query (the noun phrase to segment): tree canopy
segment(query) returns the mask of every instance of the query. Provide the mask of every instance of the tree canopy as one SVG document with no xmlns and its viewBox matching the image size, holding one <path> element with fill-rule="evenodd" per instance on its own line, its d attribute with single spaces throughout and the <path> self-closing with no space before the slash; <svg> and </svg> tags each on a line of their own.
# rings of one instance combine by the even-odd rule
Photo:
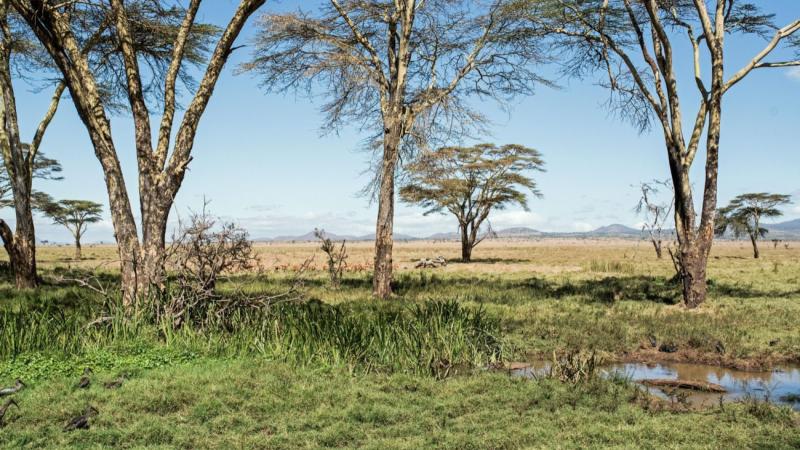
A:
<svg viewBox="0 0 800 450">
<path fill-rule="evenodd" d="M 728 231 L 732 232 L 736 238 L 747 236 L 751 239 L 754 249 L 754 257 L 759 258 L 759 251 L 757 245 L 757 240 L 766 236 L 769 230 L 761 225 L 761 219 L 779 217 L 783 215 L 780 207 L 791 203 L 791 195 L 765 193 L 748 193 L 737 196 L 726 206 L 718 210 L 718 217 L 715 231 L 716 235 L 723 235 Z"/>
<path fill-rule="evenodd" d="M 531 171 L 543 171 L 544 162 L 541 155 L 537 150 L 514 144 L 500 146 L 487 143 L 468 147 L 445 147 L 432 152 L 424 152 L 407 168 L 409 175 L 408 183 L 401 188 L 400 195 L 405 202 L 418 204 L 426 209 L 425 214 L 449 212 L 457 218 L 462 238 L 462 258 L 469 261 L 471 251 L 486 235 L 479 237 L 478 232 L 493 210 L 516 204 L 528 211 L 528 195 L 541 196 L 535 181 L 531 176 Z"/>
</svg>

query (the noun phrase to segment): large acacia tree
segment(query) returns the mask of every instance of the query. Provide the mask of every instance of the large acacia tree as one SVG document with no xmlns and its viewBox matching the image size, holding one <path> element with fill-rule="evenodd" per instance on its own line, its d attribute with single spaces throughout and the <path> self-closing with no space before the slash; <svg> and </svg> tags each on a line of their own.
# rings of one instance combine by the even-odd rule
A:
<svg viewBox="0 0 800 450">
<path fill-rule="evenodd" d="M 20 16 L 27 22 L 63 77 L 79 115 L 87 130 L 104 173 L 109 197 L 110 209 L 120 256 L 123 296 L 126 306 L 132 307 L 137 298 L 149 296 L 163 285 L 166 225 L 169 213 L 190 161 L 197 128 L 235 41 L 248 19 L 267 0 L 241 0 L 226 27 L 221 31 L 198 83 L 190 86 L 192 93 L 180 124 L 173 134 L 181 69 L 190 59 L 193 40 L 197 39 L 196 16 L 202 0 L 191 0 L 186 8 L 170 6 L 171 2 L 156 0 L 139 0 L 157 15 L 177 15 L 181 18 L 174 34 L 166 36 L 160 28 L 147 29 L 145 34 L 141 34 L 142 21 L 125 6 L 131 3 L 123 0 L 108 0 L 92 2 L 70 2 L 35 0 L 8 0 Z M 133 117 L 142 227 L 140 240 L 112 134 L 109 112 L 114 106 L 106 97 L 99 82 L 101 70 L 109 68 L 122 75 L 124 97 Z M 93 66 L 87 56 L 80 51 L 79 30 L 74 19 L 78 16 L 93 18 L 108 18 L 106 24 L 115 38 L 115 57 L 102 67 Z M 163 45 L 166 56 L 163 65 L 146 65 L 136 36 L 144 35 Z M 152 102 L 148 104 L 148 94 L 152 94 L 162 112 L 155 140 L 152 132 L 151 115 Z M 146 88 L 148 79 L 158 80 L 161 88 L 149 92 Z"/>
<path fill-rule="evenodd" d="M 603 74 L 602 84 L 612 93 L 609 105 L 621 116 L 632 121 L 644 132 L 654 119 L 663 134 L 675 197 L 675 217 L 684 303 L 692 309 L 706 300 L 706 266 L 713 239 L 717 200 L 719 145 L 722 126 L 723 98 L 734 86 L 755 70 L 800 65 L 800 54 L 781 53 L 786 59 L 769 60 L 781 47 L 800 44 L 800 20 L 796 19 L 781 27 L 773 23 L 774 16 L 761 10 L 755 3 L 736 0 L 515 0 L 511 13 L 527 15 L 536 28 L 543 26 L 560 37 L 554 44 L 566 59 L 565 66 L 569 74 L 581 77 L 588 73 L 599 72 Z M 748 38 L 764 41 L 763 48 L 733 72 L 726 72 L 725 64 L 729 51 L 725 42 L 732 37 L 740 40 Z M 696 157 L 705 153 L 704 183 L 699 218 L 695 208 L 690 171 Z M 685 81 L 678 73 L 684 64 L 694 71 Z M 685 105 L 696 104 L 691 110 Z"/>
<path fill-rule="evenodd" d="M 489 233 L 489 229 L 481 236 L 480 231 L 492 211 L 516 204 L 528 211 L 527 194 L 540 195 L 534 180 L 529 173 L 533 171 L 542 171 L 544 163 L 540 153 L 536 150 L 519 145 L 504 145 L 499 147 L 493 144 L 482 144 L 470 147 L 444 147 L 433 152 L 424 152 L 408 166 L 409 180 L 401 189 L 400 194 L 404 201 L 421 205 L 426 209 L 425 214 L 448 212 L 456 216 L 462 245 L 462 262 L 470 262 L 473 250 Z"/>
<path fill-rule="evenodd" d="M 716 234 L 721 236 L 730 230 L 737 238 L 746 235 L 751 240 L 754 258 L 759 258 L 760 254 L 757 241 L 767 235 L 768 230 L 762 226 L 762 219 L 779 217 L 784 214 L 779 207 L 791 204 L 791 196 L 783 194 L 759 193 L 746 193 L 736 197 L 726 206 L 719 209 L 717 223 L 715 227 Z"/>
<path fill-rule="evenodd" d="M 345 124 L 355 124 L 371 132 L 368 142 L 374 144 L 373 191 L 378 203 L 373 288 L 375 296 L 386 299 L 391 293 L 394 202 L 396 181 L 401 163 L 416 150 L 444 137 L 468 135 L 484 122 L 484 117 L 469 104 L 468 98 L 483 97 L 503 101 L 517 94 L 530 93 L 534 83 L 541 80 L 530 67 L 542 58 L 535 45 L 521 45 L 518 19 L 502 14 L 503 1 L 445 0 L 328 0 L 316 11 L 265 15 L 259 22 L 261 31 L 255 41 L 256 49 L 253 60 L 243 68 L 261 74 L 264 87 L 271 91 L 291 89 L 316 93 L 323 91 L 330 100 L 321 108 L 327 117 L 324 129 L 334 130 Z"/>
<path fill-rule="evenodd" d="M 22 18 L 10 8 L 8 0 L 0 0 L 0 89 L 2 120 L 1 139 L 4 175 L 8 182 L 11 203 L 16 213 L 16 234 L 4 229 L 9 249 L 18 287 L 34 287 L 37 281 L 36 270 L 35 235 L 32 211 L 42 199 L 32 188 L 33 178 L 41 177 L 42 165 L 39 150 L 46 132 L 60 105 L 66 84 L 45 49 Z M 69 18 L 75 39 L 91 69 L 96 75 L 103 101 L 108 110 L 125 109 L 125 71 L 120 71 L 118 38 L 110 27 L 112 21 L 111 10 L 95 9 L 72 9 Z M 125 4 L 129 15 L 136 17 L 133 41 L 145 64 L 161 79 L 182 17 L 180 10 L 156 8 L 150 0 L 137 0 Z M 27 118 L 20 118 L 17 112 L 15 87 L 12 80 L 23 81 L 37 90 L 52 90 L 51 100 L 39 122 L 29 143 L 22 142 L 20 134 L 20 121 L 24 122 Z M 187 61 L 198 64 L 202 59 L 203 38 L 214 30 L 204 25 L 194 33 L 189 46 Z M 157 85 L 150 83 L 146 86 L 146 91 L 157 91 Z M 180 72 L 184 79 L 189 79 L 185 69 Z"/>
</svg>

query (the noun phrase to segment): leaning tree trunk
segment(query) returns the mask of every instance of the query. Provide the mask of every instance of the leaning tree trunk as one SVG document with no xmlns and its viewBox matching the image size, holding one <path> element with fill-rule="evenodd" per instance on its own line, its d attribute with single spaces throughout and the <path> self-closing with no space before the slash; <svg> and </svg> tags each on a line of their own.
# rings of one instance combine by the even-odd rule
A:
<svg viewBox="0 0 800 450">
<path fill-rule="evenodd" d="M 760 253 L 756 237 L 752 236 L 750 237 L 753 248 L 753 254 L 755 259 L 756 259 L 760 258 Z"/>
<path fill-rule="evenodd" d="M 657 259 L 661 260 L 663 256 L 662 245 L 662 241 L 654 239 L 651 240 L 651 241 L 654 247 L 657 257 Z"/>
<path fill-rule="evenodd" d="M 373 292 L 376 297 L 383 299 L 387 298 L 393 293 L 391 289 L 393 265 L 392 259 L 393 243 L 393 228 L 395 185 L 395 170 L 397 162 L 400 140 L 400 127 L 396 125 L 387 128 L 388 132 L 384 137 L 384 147 L 378 203 L 378 213 L 376 226 Z"/>
</svg>

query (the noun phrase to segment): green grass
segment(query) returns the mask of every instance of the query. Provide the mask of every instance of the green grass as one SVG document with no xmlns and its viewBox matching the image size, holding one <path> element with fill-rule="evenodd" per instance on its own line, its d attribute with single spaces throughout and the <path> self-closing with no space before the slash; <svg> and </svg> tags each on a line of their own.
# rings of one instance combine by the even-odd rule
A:
<svg viewBox="0 0 800 450">
<path fill-rule="evenodd" d="M 549 359 L 553 351 L 594 352 L 606 359 L 651 359 L 670 358 L 730 365 L 761 366 L 800 362 L 800 262 L 792 255 L 778 261 L 712 260 L 709 302 L 694 312 L 679 306 L 679 292 L 666 263 L 608 258 L 599 252 L 574 263 L 553 261 L 576 272 L 536 273 L 525 271 L 502 272 L 505 263 L 489 262 L 484 265 L 502 269 L 470 272 L 465 264 L 443 271 L 399 271 L 395 298 L 385 303 L 372 300 L 369 273 L 347 273 L 339 289 L 330 289 L 323 272 L 312 272 L 306 283 L 306 303 L 281 305 L 264 312 L 239 312 L 219 321 L 202 320 L 178 330 L 145 320 L 126 320 L 96 294 L 74 286 L 46 284 L 41 289 L 19 292 L 0 282 L 0 386 L 22 377 L 30 386 L 17 396 L 22 409 L 9 411 L 8 426 L 0 431 L 0 447 L 17 447 L 308 448 L 332 447 L 401 448 L 574 448 L 601 447 L 790 448 L 800 446 L 800 417 L 787 410 L 753 402 L 694 412 L 672 412 L 655 408 L 624 381 L 591 379 L 573 385 L 549 379 L 526 381 L 481 369 L 499 361 Z M 294 274 L 284 272 L 242 276 L 219 286 L 223 293 L 275 294 L 287 290 Z M 61 433 L 64 421 L 83 410 L 88 402 L 102 411 L 89 432 Z M 85 366 L 96 369 L 96 386 L 86 392 L 71 389 Z M 129 372 L 133 378 L 119 391 L 105 391 L 98 384 Z M 678 352 L 666 355 L 650 347 L 650 338 L 677 346 Z M 112 320 L 87 327 L 95 318 L 108 315 Z M 44 270 L 48 279 L 66 269 Z M 114 283 L 114 274 L 103 274 L 103 280 Z"/>
<path fill-rule="evenodd" d="M 438 381 L 433 378 L 399 374 L 373 374 L 353 376 L 341 370 L 315 369 L 297 370 L 293 365 L 255 360 L 202 359 L 191 364 L 147 371 L 136 375 L 119 390 L 104 390 L 98 382 L 116 377 L 116 372 L 98 372 L 95 385 L 86 392 L 71 389 L 78 373 L 33 386 L 19 396 L 21 411 L 11 411 L 10 422 L 0 435 L 0 447 L 52 447 L 269 448 L 504 448 L 585 448 L 614 446 L 650 448 L 791 448 L 800 445 L 800 435 L 795 416 L 781 409 L 771 415 L 744 405 L 726 405 L 724 409 L 678 413 L 645 409 L 638 405 L 636 391 L 625 384 L 600 381 L 574 385 L 549 380 L 525 381 L 500 373 L 484 373 Z M 101 411 L 89 431 L 62 433 L 63 422 L 81 412 L 89 403 Z"/>
</svg>

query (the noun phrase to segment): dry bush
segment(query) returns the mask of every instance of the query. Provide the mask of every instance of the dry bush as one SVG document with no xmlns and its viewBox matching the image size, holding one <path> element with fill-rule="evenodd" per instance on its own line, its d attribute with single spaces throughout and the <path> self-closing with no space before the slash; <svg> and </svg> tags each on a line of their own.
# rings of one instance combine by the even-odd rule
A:
<svg viewBox="0 0 800 450">
<path fill-rule="evenodd" d="M 217 293 L 217 286 L 220 281 L 229 279 L 232 274 L 258 269 L 257 260 L 247 231 L 230 222 L 224 222 L 208 213 L 206 204 L 200 212 L 192 212 L 187 223 L 180 221 L 168 250 L 166 260 L 171 277 L 165 298 L 157 313 L 160 319 L 167 319 L 177 328 L 189 321 L 195 324 L 206 324 L 211 320 L 226 320 L 230 313 L 244 309 L 255 309 L 268 307 L 278 301 L 296 300 L 302 297 L 303 275 L 311 261 L 307 260 L 297 271 L 296 277 L 285 292 L 272 295 L 250 295 L 245 293 L 243 287 L 232 282 L 226 295 Z"/>
<path fill-rule="evenodd" d="M 331 286 L 335 288 L 340 286 L 342 275 L 347 266 L 346 261 L 348 257 L 346 247 L 346 241 L 342 240 L 341 245 L 337 246 L 331 239 L 326 236 L 324 230 L 320 229 L 314 229 L 314 235 L 321 241 L 321 250 L 327 255 L 327 268 L 329 275 Z"/>
</svg>

